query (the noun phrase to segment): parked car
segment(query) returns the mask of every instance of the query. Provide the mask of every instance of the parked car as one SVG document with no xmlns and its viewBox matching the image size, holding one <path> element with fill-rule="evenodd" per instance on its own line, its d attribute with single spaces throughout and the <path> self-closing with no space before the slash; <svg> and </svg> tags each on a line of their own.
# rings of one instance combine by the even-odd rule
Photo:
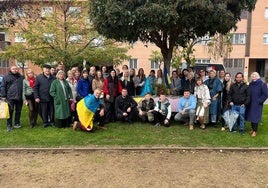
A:
<svg viewBox="0 0 268 188">
<path fill-rule="evenodd" d="M 210 71 L 212 69 L 216 70 L 217 72 L 221 70 L 226 70 L 223 64 L 219 64 L 207 63 L 196 63 L 194 67 L 195 72 L 199 72 L 201 70 Z"/>
</svg>

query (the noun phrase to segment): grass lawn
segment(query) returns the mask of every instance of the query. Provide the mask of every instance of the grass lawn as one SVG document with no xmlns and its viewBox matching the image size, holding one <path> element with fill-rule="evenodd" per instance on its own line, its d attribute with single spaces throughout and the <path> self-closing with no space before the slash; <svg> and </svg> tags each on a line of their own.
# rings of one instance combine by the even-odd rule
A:
<svg viewBox="0 0 268 188">
<path fill-rule="evenodd" d="M 6 120 L 0 120 L 0 147 L 3 148 L 10 147 L 14 148 L 19 147 L 25 147 L 29 148 L 38 147 L 76 147 L 99 146 L 158 146 L 209 147 L 241 147 L 245 148 L 250 147 L 268 147 L 268 105 L 264 106 L 263 121 L 259 128 L 258 135 L 254 138 L 250 137 L 249 132 L 252 129 L 249 123 L 246 124 L 246 131 L 245 135 L 241 135 L 238 133 L 229 133 L 227 130 L 223 132 L 218 128 L 207 127 L 207 130 L 202 130 L 197 127 L 192 131 L 189 131 L 188 126 L 181 125 L 177 122 L 172 122 L 170 128 L 162 127 L 155 127 L 149 123 L 145 124 L 138 122 L 131 125 L 119 122 L 113 123 L 107 125 L 107 130 L 96 129 L 94 133 L 89 133 L 82 131 L 72 131 L 72 128 L 61 129 L 49 127 L 47 128 L 43 128 L 39 117 L 38 125 L 34 128 L 30 130 L 29 126 L 27 112 L 26 108 L 24 106 L 21 121 L 23 127 L 19 129 L 14 129 L 10 132 L 6 132 Z"/>
</svg>

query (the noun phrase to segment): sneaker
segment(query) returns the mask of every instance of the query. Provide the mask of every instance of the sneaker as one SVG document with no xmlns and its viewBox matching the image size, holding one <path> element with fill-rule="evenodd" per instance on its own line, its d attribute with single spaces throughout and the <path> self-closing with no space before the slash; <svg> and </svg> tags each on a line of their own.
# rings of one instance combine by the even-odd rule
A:
<svg viewBox="0 0 268 188">
<path fill-rule="evenodd" d="M 221 131 L 225 131 L 225 127 L 223 127 L 222 126 Z"/>
<path fill-rule="evenodd" d="M 7 128 L 7 132 L 10 132 L 12 130 L 12 126 L 10 125 L 8 125 Z"/>
<path fill-rule="evenodd" d="M 194 128 L 194 126 L 193 125 L 189 125 L 189 130 L 193 130 Z"/>
<path fill-rule="evenodd" d="M 15 126 L 14 124 L 14 128 L 19 129 L 17 128 L 21 128 L 21 125 L 20 124 L 16 124 Z"/>
<path fill-rule="evenodd" d="M 160 123 L 157 123 L 153 126 L 158 127 L 160 126 Z"/>
<path fill-rule="evenodd" d="M 245 133 L 245 131 L 243 130 L 239 130 L 239 133 L 242 135 L 246 134 Z"/>
</svg>

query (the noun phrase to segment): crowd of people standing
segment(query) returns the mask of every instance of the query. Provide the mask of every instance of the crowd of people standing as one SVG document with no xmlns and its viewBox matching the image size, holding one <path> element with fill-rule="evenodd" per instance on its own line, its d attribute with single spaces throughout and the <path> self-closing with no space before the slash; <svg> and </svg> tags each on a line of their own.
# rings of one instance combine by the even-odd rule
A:
<svg viewBox="0 0 268 188">
<path fill-rule="evenodd" d="M 235 75 L 234 79 L 231 78 L 231 74 L 222 70 L 217 73 L 215 70 L 194 72 L 194 70 L 188 69 L 172 71 L 170 86 L 159 91 L 158 86 L 165 85 L 165 81 L 162 70 L 151 70 L 147 78 L 142 67 L 138 70 L 136 75 L 136 69 L 129 69 L 127 65 L 123 65 L 122 72 L 118 69 L 114 69 L 108 70 L 107 66 L 103 66 L 98 69 L 94 66 L 90 66 L 89 70 L 83 69 L 81 72 L 76 66 L 65 72 L 63 65 L 60 63 L 56 69 L 45 63 L 42 73 L 36 76 L 32 70 L 27 69 L 25 77 L 19 73 L 18 67 L 12 66 L 9 73 L 4 77 L 1 89 L 2 100 L 6 100 L 9 105 L 10 117 L 7 121 L 7 131 L 9 132 L 14 128 L 21 128 L 20 117 L 23 103 L 28 106 L 29 114 L 29 122 L 30 128 L 34 128 L 37 124 L 37 116 L 40 115 L 44 128 L 51 126 L 62 128 L 73 126 L 73 130 L 80 128 L 86 131 L 93 131 L 93 121 L 97 121 L 98 127 L 104 130 L 107 123 L 118 121 L 126 122 L 131 124 L 135 119 L 136 115 L 140 118 L 142 122 L 150 122 L 157 126 L 170 126 L 170 121 L 174 114 L 174 120 L 183 122 L 188 125 L 190 130 L 193 130 L 196 124 L 200 124 L 200 129 L 205 129 L 207 125 L 215 126 L 221 121 L 221 130 L 224 131 L 226 127 L 226 123 L 222 117 L 222 115 L 225 111 L 230 109 L 237 112 L 239 116 L 231 132 L 239 131 L 243 135 L 245 131 L 245 120 L 251 122 L 252 129 L 251 136 L 256 136 L 258 129 L 258 125 L 261 121 L 263 105 L 268 96 L 267 84 L 263 82 L 257 72 L 252 73 L 250 83 L 245 82 L 243 73 L 239 72 Z M 176 96 L 180 96 L 177 112 L 172 114 L 170 102 L 167 97 L 167 93 Z M 137 103 L 135 99 L 136 96 L 144 97 Z M 158 100 L 154 100 L 153 95 L 159 95 Z M 13 124 L 13 114 L 15 110 L 15 118 Z"/>
</svg>

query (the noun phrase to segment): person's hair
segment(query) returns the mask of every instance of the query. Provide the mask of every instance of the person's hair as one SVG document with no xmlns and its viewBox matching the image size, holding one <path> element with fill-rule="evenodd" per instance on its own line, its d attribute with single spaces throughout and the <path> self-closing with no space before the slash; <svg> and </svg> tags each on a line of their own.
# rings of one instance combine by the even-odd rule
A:
<svg viewBox="0 0 268 188">
<path fill-rule="evenodd" d="M 155 70 L 151 70 L 150 73 L 154 73 L 155 75 Z"/>
<path fill-rule="evenodd" d="M 65 72 L 61 70 L 59 70 L 56 75 L 56 78 L 58 78 L 60 74 L 63 74 L 65 78 Z"/>
<path fill-rule="evenodd" d="M 191 93 L 190 89 L 186 89 L 185 88 L 184 93 L 187 92 Z"/>
<path fill-rule="evenodd" d="M 250 76 L 255 75 L 257 78 L 258 80 L 260 77 L 259 73 L 258 72 L 254 72 L 250 74 L 252 75 Z"/>
<path fill-rule="evenodd" d="M 229 91 L 230 91 L 230 88 L 232 84 L 233 83 L 231 78 L 229 79 L 231 80 L 227 81 L 226 81 L 224 77 L 223 82 L 223 84 L 227 85 L 226 86 L 226 90 Z M 231 76 L 232 75 L 228 72 L 227 73 L 226 71 L 225 76 L 228 75 L 230 75 L 230 78 Z"/>
<path fill-rule="evenodd" d="M 159 71 L 160 75 L 160 78 L 163 78 L 163 74 L 162 69 L 158 69 L 157 72 L 158 73 Z M 158 78 L 158 75 L 157 76 Z"/>
<path fill-rule="evenodd" d="M 145 78 L 144 69 L 142 68 L 141 67 L 138 71 L 138 75 L 136 76 L 140 77 Z M 142 74 L 141 72 L 142 70 Z"/>
<path fill-rule="evenodd" d="M 34 74 L 33 70 L 32 69 L 28 69 L 26 72 L 26 77 L 28 80 L 28 74 L 29 72 Z"/>
<path fill-rule="evenodd" d="M 103 80 L 103 75 L 101 71 L 99 70 L 95 72 L 97 73 L 94 75 L 96 75 L 94 79 L 99 80 L 97 81 L 102 80 Z M 101 75 L 101 78 L 98 77 L 98 73 L 102 74 Z"/>
<path fill-rule="evenodd" d="M 88 73 L 88 71 L 86 69 L 82 71 L 82 74 L 85 73 L 89 74 Z"/>
<path fill-rule="evenodd" d="M 244 79 L 244 76 L 242 72 L 237 72 L 235 76 L 236 79 L 237 75 L 241 75 Z"/>
<path fill-rule="evenodd" d="M 166 91 L 164 89 L 160 89 L 159 94 L 160 95 L 166 95 Z"/>
<path fill-rule="evenodd" d="M 197 86 L 197 81 L 201 81 L 201 83 L 203 83 L 203 79 L 201 77 L 197 77 L 196 80 L 196 84 Z"/>
<path fill-rule="evenodd" d="M 128 69 L 128 65 L 123 65 L 122 68 L 125 67 L 127 69 Z"/>
</svg>

